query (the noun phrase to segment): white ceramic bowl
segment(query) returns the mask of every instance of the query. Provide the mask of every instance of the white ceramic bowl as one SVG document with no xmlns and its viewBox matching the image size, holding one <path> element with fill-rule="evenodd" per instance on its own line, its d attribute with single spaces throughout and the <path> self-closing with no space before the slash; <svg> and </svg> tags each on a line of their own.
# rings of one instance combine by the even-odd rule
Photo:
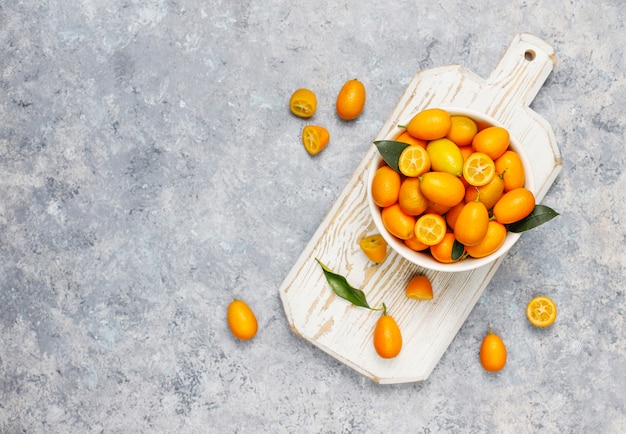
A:
<svg viewBox="0 0 626 434">
<path fill-rule="evenodd" d="M 367 180 L 367 197 L 369 208 L 377 229 L 393 250 L 409 261 L 419 266 L 433 270 L 447 272 L 458 272 L 472 270 L 493 262 L 507 252 L 516 242 L 522 234 L 508 232 L 503 245 L 495 252 L 483 258 L 473 258 L 469 257 L 457 262 L 446 264 L 436 260 L 427 252 L 417 252 L 406 246 L 403 241 L 390 234 L 383 225 L 381 215 L 381 209 L 373 202 L 371 188 L 373 178 L 376 170 L 385 163 L 377 152 L 370 165 Z M 535 193 L 532 168 L 523 148 L 510 131 L 510 148 L 518 153 L 522 161 L 525 172 L 525 187 Z M 452 115 L 465 115 L 480 123 L 503 127 L 504 126 L 489 116 L 473 110 L 460 108 L 440 107 L 446 110 Z M 391 141 L 405 130 L 399 128 L 393 136 L 384 138 Z"/>
</svg>

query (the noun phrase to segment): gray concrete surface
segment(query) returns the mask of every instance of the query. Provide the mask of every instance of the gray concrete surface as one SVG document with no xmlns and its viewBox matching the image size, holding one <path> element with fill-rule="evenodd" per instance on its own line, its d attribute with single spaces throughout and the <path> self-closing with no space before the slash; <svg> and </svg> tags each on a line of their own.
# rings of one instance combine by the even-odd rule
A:
<svg viewBox="0 0 626 434">
<path fill-rule="evenodd" d="M 388 433 L 488 432 L 615 433 L 626 432 L 624 295 L 626 190 L 624 132 L 626 106 L 624 0 L 560 1 L 465 2 L 460 0 L 356 2 L 147 0 L 22 1 L 0 3 L 0 433 Z M 371 382 L 290 332 L 277 290 L 417 69 L 458 63 L 486 78 L 516 33 L 531 32 L 555 47 L 558 63 L 531 107 L 552 124 L 562 153 L 563 170 L 543 202 L 562 213 L 556 221 L 524 235 L 511 252 L 429 379 L 421 383 L 382 386 Z M 331 144 L 315 159 L 305 153 L 298 138 L 305 122 L 290 115 L 286 105 L 292 90 L 302 86 L 316 90 L 320 102 L 315 121 L 330 128 Z M 339 121 L 334 112 L 334 97 L 344 81 L 357 76 L 366 84 L 368 97 L 364 114 L 352 124 Z M 260 328 L 254 340 L 242 343 L 230 336 L 225 319 L 226 306 L 235 296 L 244 298 L 256 312 Z M 504 338 L 510 352 L 506 369 L 494 375 L 481 370 L 477 354 L 482 337 L 489 324 Z M 532 295 L 548 293 L 560 306 L 559 320 L 548 330 L 533 329 L 525 319 L 523 308 Z"/>
</svg>

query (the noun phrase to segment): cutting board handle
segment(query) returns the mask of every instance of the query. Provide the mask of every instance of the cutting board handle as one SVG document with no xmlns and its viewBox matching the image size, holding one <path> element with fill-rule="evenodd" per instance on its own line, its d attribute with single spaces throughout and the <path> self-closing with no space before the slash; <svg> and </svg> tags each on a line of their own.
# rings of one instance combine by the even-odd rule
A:
<svg viewBox="0 0 626 434">
<path fill-rule="evenodd" d="M 523 32 L 515 37 L 500 61 L 487 80 L 487 87 L 494 92 L 493 101 L 504 102 L 529 107 L 556 64 L 556 58 L 554 50 L 551 46 L 536 36 Z"/>
</svg>

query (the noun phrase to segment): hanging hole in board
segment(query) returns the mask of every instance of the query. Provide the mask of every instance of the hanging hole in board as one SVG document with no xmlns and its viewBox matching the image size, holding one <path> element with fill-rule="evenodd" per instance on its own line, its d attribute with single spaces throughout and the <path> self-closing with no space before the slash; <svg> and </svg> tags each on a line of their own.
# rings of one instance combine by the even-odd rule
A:
<svg viewBox="0 0 626 434">
<path fill-rule="evenodd" d="M 532 50 L 527 50 L 524 54 L 524 58 L 528 61 L 532 61 L 534 60 L 536 55 L 534 51 Z"/>
</svg>

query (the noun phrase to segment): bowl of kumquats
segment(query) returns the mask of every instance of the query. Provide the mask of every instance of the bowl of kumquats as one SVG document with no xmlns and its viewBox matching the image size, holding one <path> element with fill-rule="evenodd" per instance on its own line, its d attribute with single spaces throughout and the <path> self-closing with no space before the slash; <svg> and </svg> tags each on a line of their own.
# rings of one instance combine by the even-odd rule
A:
<svg viewBox="0 0 626 434">
<path fill-rule="evenodd" d="M 495 261 L 513 246 L 523 232 L 554 217 L 557 213 L 546 207 L 539 209 L 535 202 L 532 168 L 521 146 L 500 123 L 488 116 L 472 110 L 456 108 L 427 108 L 408 119 L 406 125 L 399 125 L 391 138 L 374 142 L 379 152 L 370 164 L 367 180 L 367 192 L 368 204 L 377 229 L 390 247 L 410 262 L 432 270 L 454 272 L 471 270 Z"/>
</svg>

